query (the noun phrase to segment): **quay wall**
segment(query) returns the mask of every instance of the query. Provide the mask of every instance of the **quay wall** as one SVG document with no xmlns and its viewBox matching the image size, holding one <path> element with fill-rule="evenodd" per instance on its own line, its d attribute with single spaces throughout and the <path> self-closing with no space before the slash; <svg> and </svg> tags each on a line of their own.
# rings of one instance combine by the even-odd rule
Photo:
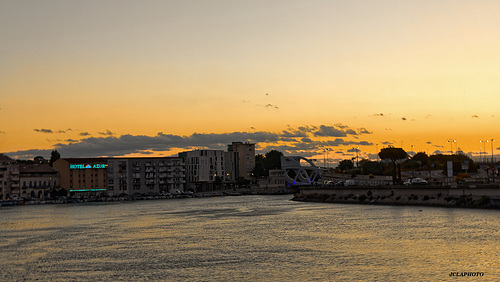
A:
<svg viewBox="0 0 500 282">
<path fill-rule="evenodd" d="M 337 203 L 376 204 L 399 205 L 451 206 L 485 208 L 500 208 L 500 185 L 495 185 L 459 186 L 455 187 L 449 186 L 416 185 L 412 186 L 406 186 L 389 185 L 385 186 L 344 186 L 316 187 L 308 186 L 299 188 L 299 192 L 294 196 L 293 200 L 302 201 L 328 202 Z"/>
</svg>

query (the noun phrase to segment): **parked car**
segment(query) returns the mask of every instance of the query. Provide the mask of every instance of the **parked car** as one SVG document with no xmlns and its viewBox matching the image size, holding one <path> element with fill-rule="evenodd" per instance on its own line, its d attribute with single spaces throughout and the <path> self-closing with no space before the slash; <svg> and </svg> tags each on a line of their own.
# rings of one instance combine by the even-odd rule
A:
<svg viewBox="0 0 500 282">
<path fill-rule="evenodd" d="M 406 185 L 427 185 L 428 183 L 427 181 L 421 178 L 411 178 L 409 179 L 402 184 Z"/>
</svg>

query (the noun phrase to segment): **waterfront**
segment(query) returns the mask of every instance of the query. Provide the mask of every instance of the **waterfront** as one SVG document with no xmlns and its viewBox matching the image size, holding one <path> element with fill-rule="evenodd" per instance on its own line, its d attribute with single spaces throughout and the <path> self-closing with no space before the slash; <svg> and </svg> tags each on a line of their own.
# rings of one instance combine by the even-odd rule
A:
<svg viewBox="0 0 500 282">
<path fill-rule="evenodd" d="M 385 280 L 442 281 L 451 279 L 450 272 L 483 272 L 482 281 L 500 281 L 500 215 L 498 210 L 478 210 L 451 208 L 355 205 L 300 202 L 289 201 L 292 195 L 172 199 L 149 201 L 87 203 L 74 204 L 6 207 L 0 209 L 0 281 L 34 280 L 50 281 L 59 280 L 107 280 L 230 281 L 252 280 L 269 281 L 300 281 Z"/>
</svg>

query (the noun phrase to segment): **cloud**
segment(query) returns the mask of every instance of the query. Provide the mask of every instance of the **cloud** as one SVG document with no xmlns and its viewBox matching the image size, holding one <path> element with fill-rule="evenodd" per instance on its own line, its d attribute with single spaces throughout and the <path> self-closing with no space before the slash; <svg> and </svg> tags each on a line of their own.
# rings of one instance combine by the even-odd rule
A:
<svg viewBox="0 0 500 282">
<path fill-rule="evenodd" d="M 279 109 L 279 107 L 275 105 L 269 104 L 265 105 L 266 109 L 267 108 Z"/>
<path fill-rule="evenodd" d="M 376 113 L 370 116 L 374 117 L 384 117 L 384 114 L 382 113 Z"/>
<path fill-rule="evenodd" d="M 402 117 L 401 120 L 406 121 L 408 119 L 406 117 Z"/>
<path fill-rule="evenodd" d="M 52 133 L 54 132 L 50 129 L 34 129 L 34 131 L 42 133 Z"/>
<path fill-rule="evenodd" d="M 340 125 L 335 125 L 340 128 L 336 128 L 335 126 L 331 126 L 321 125 L 318 129 L 313 132 L 314 136 L 327 137 L 345 137 L 349 134 L 350 135 L 357 135 L 356 131 L 355 131 L 351 129 L 346 126 Z"/>
<path fill-rule="evenodd" d="M 358 134 L 362 135 L 363 134 L 372 134 L 374 133 L 370 131 L 365 128 L 360 128 L 358 129 L 357 130 Z"/>
<path fill-rule="evenodd" d="M 150 154 L 154 152 L 169 152 L 186 151 L 201 148 L 225 150 L 230 142 L 249 142 L 257 144 L 257 151 L 268 151 L 274 149 L 280 150 L 289 155 L 311 156 L 321 154 L 322 149 L 343 146 L 369 146 L 374 144 L 369 142 L 360 140 L 347 140 L 348 137 L 358 137 L 358 135 L 371 133 L 367 128 L 360 128 L 357 132 L 345 125 L 337 125 L 333 126 L 322 125 L 318 126 L 302 126 L 295 128 L 288 126 L 286 130 L 275 132 L 263 131 L 217 133 L 204 133 L 196 132 L 188 136 L 184 136 L 160 132 L 153 136 L 127 134 L 117 137 L 112 135 L 112 131 L 99 132 L 100 136 L 93 137 L 87 132 L 79 133 L 86 138 L 80 140 L 68 139 L 53 145 L 53 148 L 45 150 L 27 150 L 7 153 L 15 158 L 31 158 L 37 155 L 50 156 L 51 150 L 56 149 L 64 157 L 80 157 L 121 156 L 131 154 Z M 314 137 L 323 137 L 316 141 Z"/>
<path fill-rule="evenodd" d="M 0 131 L 0 134 L 6 134 L 6 132 L 4 131 Z"/>
<path fill-rule="evenodd" d="M 112 136 L 114 133 L 109 130 L 104 131 L 106 132 L 98 132 L 99 135 L 110 136 Z"/>
<path fill-rule="evenodd" d="M 472 115 L 472 118 L 479 118 L 479 116 L 477 115 Z"/>
</svg>

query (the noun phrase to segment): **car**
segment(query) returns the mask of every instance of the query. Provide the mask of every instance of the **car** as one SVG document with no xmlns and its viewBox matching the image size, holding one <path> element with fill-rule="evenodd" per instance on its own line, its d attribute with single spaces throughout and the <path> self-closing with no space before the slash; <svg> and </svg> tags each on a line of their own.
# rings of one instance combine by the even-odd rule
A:
<svg viewBox="0 0 500 282">
<path fill-rule="evenodd" d="M 421 178 L 411 178 L 409 179 L 402 184 L 404 185 L 427 185 L 428 183 L 427 181 Z"/>
</svg>

